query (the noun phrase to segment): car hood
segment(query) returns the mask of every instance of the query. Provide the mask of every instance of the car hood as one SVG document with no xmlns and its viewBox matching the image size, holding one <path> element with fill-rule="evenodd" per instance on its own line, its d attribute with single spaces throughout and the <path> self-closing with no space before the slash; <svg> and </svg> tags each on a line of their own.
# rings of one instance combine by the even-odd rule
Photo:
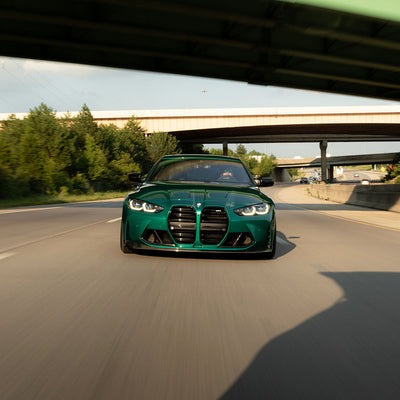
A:
<svg viewBox="0 0 400 400">
<path fill-rule="evenodd" d="M 260 192 L 258 188 L 254 187 L 249 187 L 203 184 L 177 184 L 157 183 L 155 184 L 145 184 L 127 196 L 130 198 L 135 198 L 153 203 L 167 208 L 176 204 L 197 207 L 213 206 L 218 207 L 236 208 L 261 202 L 273 203 L 271 199 Z"/>
</svg>

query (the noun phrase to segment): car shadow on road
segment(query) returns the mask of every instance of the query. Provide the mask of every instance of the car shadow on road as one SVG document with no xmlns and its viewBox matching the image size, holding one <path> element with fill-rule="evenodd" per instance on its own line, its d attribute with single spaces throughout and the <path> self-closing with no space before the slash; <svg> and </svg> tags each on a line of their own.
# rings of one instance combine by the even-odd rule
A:
<svg viewBox="0 0 400 400">
<path fill-rule="evenodd" d="M 320 274 L 332 280 L 342 288 L 344 295 L 334 306 L 314 316 L 298 326 L 267 343 L 258 353 L 244 371 L 219 399 L 221 400 L 250 399 L 280 399 L 328 400 L 347 399 L 400 399 L 400 273 L 360 272 L 340 273 L 330 272 Z"/>
<path fill-rule="evenodd" d="M 167 257 L 173 258 L 174 257 L 192 259 L 212 259 L 235 260 L 262 260 L 266 258 L 264 254 L 256 254 L 240 252 L 229 252 L 224 253 L 220 252 L 216 253 L 207 252 L 207 253 L 199 251 L 198 252 L 182 251 L 178 252 L 170 251 L 159 251 L 139 250 L 135 250 L 136 254 L 144 256 Z M 277 246 L 276 253 L 273 259 L 276 259 L 282 257 L 294 249 L 296 245 L 287 239 L 284 233 L 277 231 Z"/>
</svg>

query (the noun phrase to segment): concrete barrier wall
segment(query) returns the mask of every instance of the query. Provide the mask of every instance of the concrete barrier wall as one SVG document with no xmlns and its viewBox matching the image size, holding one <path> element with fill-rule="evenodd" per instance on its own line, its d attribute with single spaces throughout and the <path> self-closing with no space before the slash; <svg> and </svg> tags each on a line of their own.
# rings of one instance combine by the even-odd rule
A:
<svg viewBox="0 0 400 400">
<path fill-rule="evenodd" d="M 319 198 L 336 202 L 361 206 L 390 211 L 400 212 L 400 184 L 383 184 L 363 185 L 359 184 L 355 185 L 351 184 L 333 184 L 331 185 L 322 183 L 320 184 L 310 184 L 309 186 L 311 195 Z"/>
</svg>

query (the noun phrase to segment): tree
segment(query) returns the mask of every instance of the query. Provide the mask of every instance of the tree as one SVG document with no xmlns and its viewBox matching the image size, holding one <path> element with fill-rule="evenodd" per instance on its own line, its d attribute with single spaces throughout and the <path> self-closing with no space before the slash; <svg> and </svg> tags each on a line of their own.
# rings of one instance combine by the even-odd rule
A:
<svg viewBox="0 0 400 400">
<path fill-rule="evenodd" d="M 238 144 L 236 148 L 236 153 L 239 158 L 240 158 L 244 157 L 247 153 L 247 151 L 246 147 L 242 144 Z"/>
<path fill-rule="evenodd" d="M 102 150 L 96 143 L 93 137 L 87 134 L 86 139 L 85 150 L 84 154 L 88 162 L 88 170 L 87 174 L 90 181 L 92 182 L 101 181 L 105 175 L 107 168 L 107 160 Z"/>
<path fill-rule="evenodd" d="M 11 146 L 3 139 L 1 135 L 1 130 L 0 132 L 0 198 L 6 198 L 12 190 L 13 175 L 11 165 L 12 167 L 12 155 Z"/>
<path fill-rule="evenodd" d="M 223 151 L 224 150 L 220 149 L 211 148 L 209 151 L 210 154 L 215 155 L 223 155 Z M 228 156 L 234 156 L 234 154 L 232 150 L 228 148 Z"/>
<path fill-rule="evenodd" d="M 269 156 L 265 155 L 263 155 L 260 161 L 254 170 L 255 174 L 263 176 L 270 175 L 277 164 L 276 161 L 276 157 L 273 155 Z"/>
<path fill-rule="evenodd" d="M 28 130 L 21 140 L 19 152 L 20 158 L 20 164 L 17 170 L 17 176 L 28 188 L 32 193 L 46 193 L 47 186 L 45 170 L 46 158 L 45 152 L 43 149 L 39 134 Z"/>
<path fill-rule="evenodd" d="M 90 136 L 96 140 L 98 127 L 89 109 L 85 103 L 77 116 L 71 119 L 69 129 L 69 137 L 71 141 L 72 150 L 73 154 L 70 168 L 67 169 L 71 177 L 79 173 L 83 173 L 88 176 L 89 163 L 86 157 L 87 153 L 86 151 L 87 137 Z"/>
<path fill-rule="evenodd" d="M 4 152 L 4 146 L 8 147 L 7 148 L 7 156 L 3 153 L 0 158 L 0 163 L 2 160 L 4 165 L 5 161 L 13 173 L 18 166 L 19 160 L 19 144 L 24 133 L 24 121 L 16 118 L 15 114 L 13 114 L 5 121 L 3 121 L 2 126 L 3 129 L 0 128 L 0 137 L 3 142 L 2 146 Z"/>
<path fill-rule="evenodd" d="M 165 132 L 156 132 L 151 134 L 149 139 L 147 139 L 147 146 L 148 152 L 153 163 L 159 160 L 162 156 L 170 154 L 180 154 L 181 150 L 179 147 L 179 142 L 174 136 L 169 134 Z"/>
<path fill-rule="evenodd" d="M 138 172 L 147 173 L 150 169 L 152 165 L 152 161 L 148 151 L 147 141 L 145 135 L 145 130 L 140 125 L 136 118 L 132 116 L 125 127 L 118 133 L 118 137 L 116 145 L 116 158 L 119 159 L 126 153 L 131 157 L 132 162 L 136 164 L 139 168 Z"/>
<path fill-rule="evenodd" d="M 203 144 L 187 143 L 182 143 L 181 141 L 180 146 L 181 150 L 183 154 L 209 154 L 209 151 L 205 148 Z"/>
</svg>

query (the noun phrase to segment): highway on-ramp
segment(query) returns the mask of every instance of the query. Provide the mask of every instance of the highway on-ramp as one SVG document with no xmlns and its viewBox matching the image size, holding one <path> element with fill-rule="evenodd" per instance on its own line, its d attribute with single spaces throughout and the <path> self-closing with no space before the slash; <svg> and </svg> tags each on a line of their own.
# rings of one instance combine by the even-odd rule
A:
<svg viewBox="0 0 400 400">
<path fill-rule="evenodd" d="M 400 214 L 326 202 L 308 196 L 305 185 L 278 185 L 261 189 L 277 203 L 278 251 L 273 261 L 260 258 L 161 254 L 123 254 L 118 247 L 122 200 L 0 210 L 0 400 L 200 399 L 400 399 Z"/>
</svg>

